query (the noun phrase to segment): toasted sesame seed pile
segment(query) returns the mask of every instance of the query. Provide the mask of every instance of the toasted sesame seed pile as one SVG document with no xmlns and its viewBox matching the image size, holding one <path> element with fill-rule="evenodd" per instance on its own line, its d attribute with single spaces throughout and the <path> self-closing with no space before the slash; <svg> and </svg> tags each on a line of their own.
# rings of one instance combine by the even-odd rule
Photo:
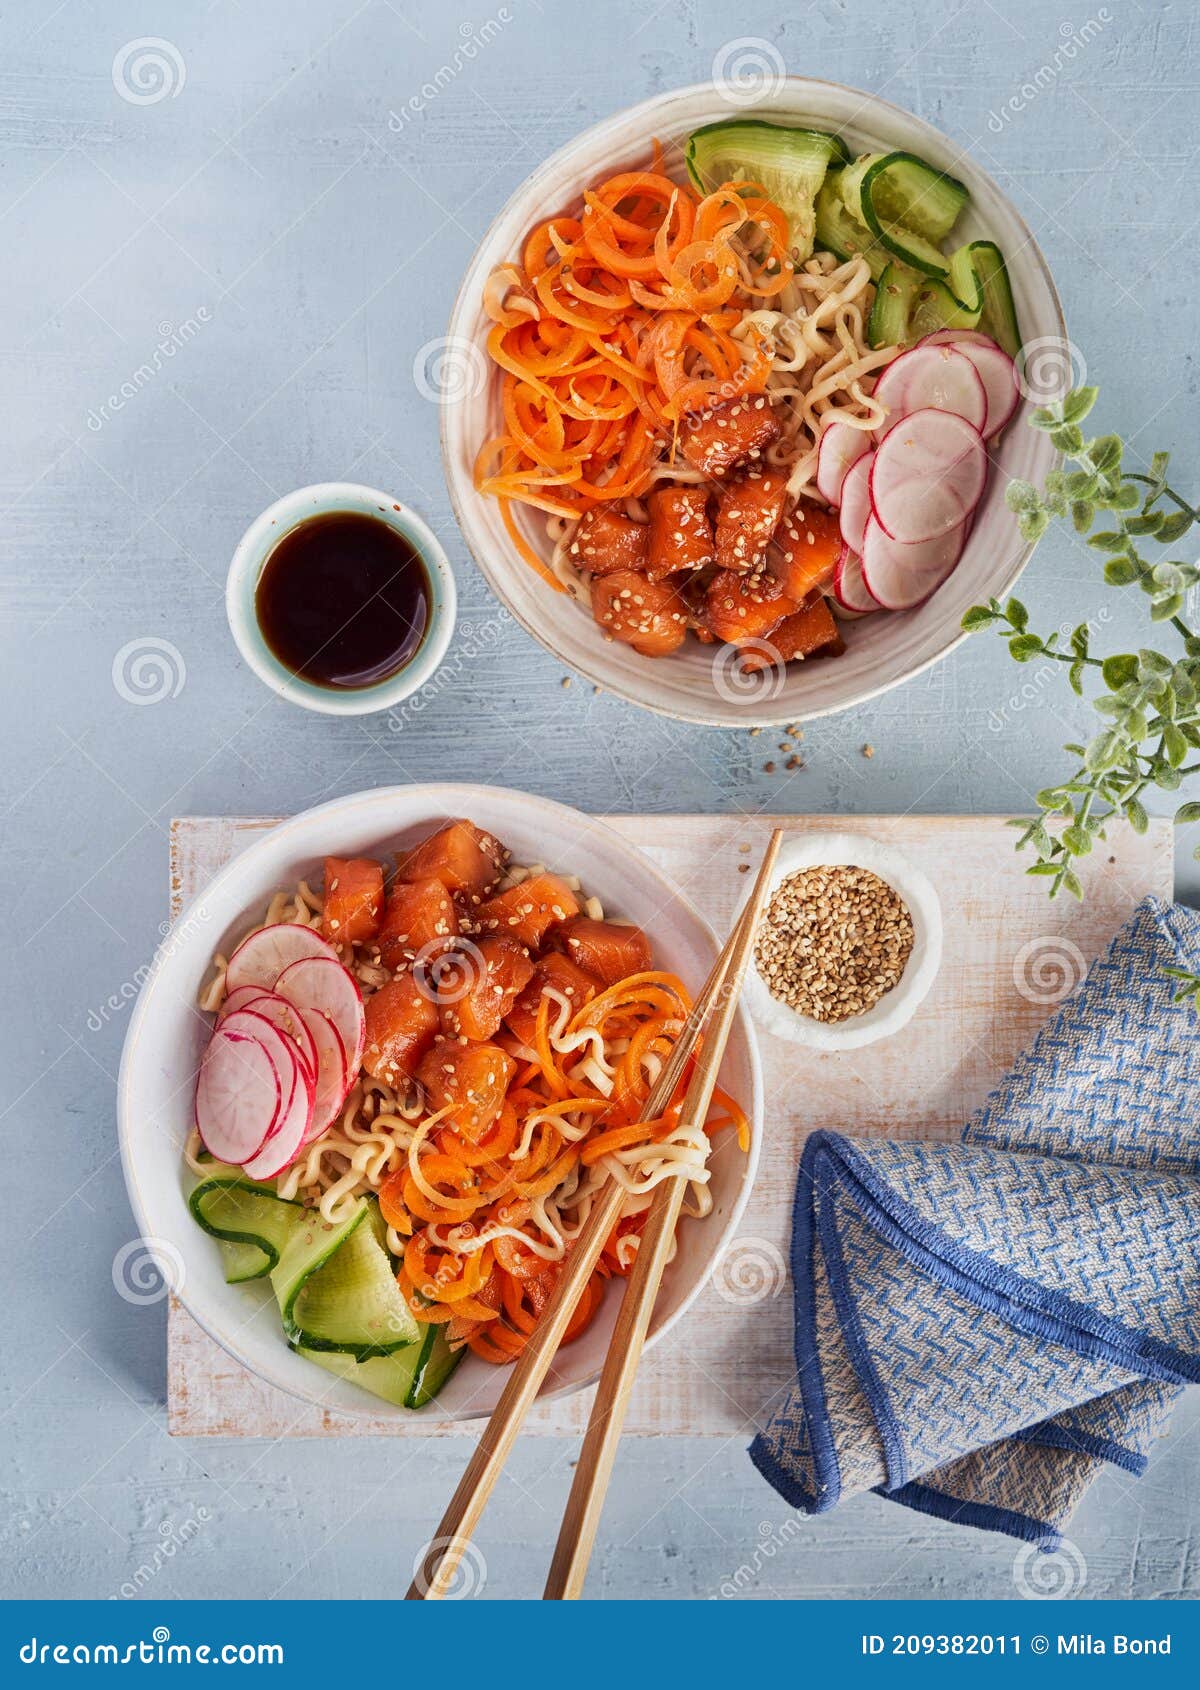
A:
<svg viewBox="0 0 1200 1690">
<path fill-rule="evenodd" d="M 851 865 L 817 866 L 786 877 L 775 891 L 760 924 L 754 952 L 758 970 L 772 995 L 802 1015 L 823 1022 L 836 1022 L 866 1012 L 899 982 L 914 943 L 914 929 L 910 911 L 894 889 L 874 873 Z"/>
</svg>

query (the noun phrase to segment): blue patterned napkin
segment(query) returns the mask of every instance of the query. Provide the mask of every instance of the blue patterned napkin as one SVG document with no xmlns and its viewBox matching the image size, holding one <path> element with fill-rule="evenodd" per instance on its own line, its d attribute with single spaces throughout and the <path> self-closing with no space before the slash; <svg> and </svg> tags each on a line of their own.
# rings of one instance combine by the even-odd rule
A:
<svg viewBox="0 0 1200 1690">
<path fill-rule="evenodd" d="M 890 1143 L 816 1132 L 803 1152 L 794 1210 L 795 1384 L 749 1453 L 763 1475 L 795 1508 L 816 1514 L 867 1488 L 921 1511 L 1049 1546 L 1105 1461 L 1139 1475 L 1183 1385 L 1200 1377 L 1200 1019 L 1190 1005 L 1175 1006 L 1168 964 L 1200 971 L 1200 914 L 1148 898 L 955 1143 Z"/>
</svg>

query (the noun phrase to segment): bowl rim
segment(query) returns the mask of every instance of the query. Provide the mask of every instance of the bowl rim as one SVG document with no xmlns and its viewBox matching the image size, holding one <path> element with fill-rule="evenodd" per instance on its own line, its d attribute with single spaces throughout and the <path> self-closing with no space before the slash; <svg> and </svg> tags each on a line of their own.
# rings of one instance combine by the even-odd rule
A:
<svg viewBox="0 0 1200 1690">
<path fill-rule="evenodd" d="M 668 897 L 681 904 L 716 957 L 720 948 L 715 932 L 684 890 L 637 846 L 624 839 L 606 820 L 565 804 L 517 789 L 463 782 L 427 782 L 366 789 L 316 805 L 285 818 L 232 857 L 180 911 L 157 949 L 138 996 L 124 1042 L 118 1075 L 116 1109 L 119 1147 L 124 1184 L 142 1243 L 154 1259 L 167 1288 L 205 1333 L 252 1375 L 295 1399 L 349 1419 L 411 1421 L 412 1415 L 362 1391 L 363 1404 L 332 1403 L 318 1393 L 325 1376 L 317 1372 L 311 1394 L 250 1358 L 189 1293 L 187 1275 L 174 1273 L 177 1266 L 157 1245 L 175 1250 L 170 1238 L 152 1229 L 149 1208 L 139 1183 L 134 1132 L 133 1070 L 137 1048 L 144 1037 L 157 981 L 172 952 L 174 935 L 185 930 L 206 901 L 233 889 L 258 856 L 323 815 L 342 814 L 357 804 L 374 805 L 420 793 L 444 816 L 466 813 L 497 798 L 586 824 Z M 647 1334 L 644 1348 L 651 1349 L 692 1310 L 740 1225 L 757 1176 L 763 1144 L 765 1104 L 761 1061 L 754 1023 L 744 998 L 739 1003 L 734 1025 L 743 1039 L 751 1091 L 747 1112 L 751 1129 L 750 1149 L 745 1155 L 742 1176 L 722 1230 L 714 1235 L 710 1262 L 683 1297 L 678 1307 Z M 555 1401 L 592 1387 L 600 1377 L 602 1359 L 586 1377 L 538 1392 L 537 1403 Z M 474 1413 L 456 1412 L 427 1417 L 430 1424 L 468 1424 L 487 1418 L 492 1410 L 482 1409 Z"/>
<path fill-rule="evenodd" d="M 446 656 L 457 621 L 457 591 L 452 566 L 441 542 L 429 524 L 410 505 L 381 490 L 357 482 L 331 481 L 304 485 L 278 497 L 249 523 L 234 548 L 226 576 L 225 605 L 228 625 L 238 651 L 255 675 L 276 695 L 313 713 L 342 717 L 375 714 L 396 707 L 429 682 Z M 321 687 L 288 669 L 268 648 L 253 607 L 259 576 L 271 552 L 286 535 L 310 518 L 343 511 L 375 517 L 406 539 L 421 559 L 430 588 L 429 620 L 415 653 L 397 672 L 365 687 L 341 690 Z"/>
<path fill-rule="evenodd" d="M 603 690 L 637 706 L 676 721 L 733 729 L 811 721 L 855 709 L 918 677 L 942 661 L 970 636 L 960 625 L 948 631 L 944 643 L 898 677 L 861 687 L 851 699 L 815 706 L 797 702 L 773 715 L 759 706 L 733 723 L 726 714 L 707 713 L 702 703 L 689 711 L 639 694 L 635 687 L 616 681 L 586 656 L 569 658 L 552 649 L 535 623 L 518 609 L 502 586 L 502 567 L 492 566 L 483 547 L 472 542 L 465 505 L 452 464 L 449 436 L 452 411 L 458 401 L 443 392 L 439 404 L 439 432 L 442 469 L 455 521 L 472 560 L 501 606 L 548 653 Z M 1004 203 L 1045 286 L 1063 342 L 1068 340 L 1065 316 L 1054 278 L 1033 232 L 1009 198 L 966 149 L 915 113 L 868 91 L 829 79 L 789 74 L 775 80 L 770 97 L 737 110 L 740 117 L 783 112 L 790 103 L 787 96 L 818 87 L 860 99 L 864 111 L 881 110 L 918 127 L 950 151 L 957 166 L 986 181 Z M 448 322 L 447 337 L 470 339 L 458 325 L 475 301 L 468 293 L 477 255 L 526 193 L 538 173 L 597 141 L 605 131 L 651 115 L 668 102 L 706 95 L 716 89 L 716 82 L 706 81 L 666 90 L 601 118 L 558 147 L 521 181 L 500 207 L 481 236 L 457 290 Z M 1020 548 L 1004 581 L 993 589 L 998 598 L 1010 593 L 1032 557 L 1038 541 L 1028 541 Z M 1050 469 L 1062 464 L 1062 454 L 1055 453 Z"/>
</svg>

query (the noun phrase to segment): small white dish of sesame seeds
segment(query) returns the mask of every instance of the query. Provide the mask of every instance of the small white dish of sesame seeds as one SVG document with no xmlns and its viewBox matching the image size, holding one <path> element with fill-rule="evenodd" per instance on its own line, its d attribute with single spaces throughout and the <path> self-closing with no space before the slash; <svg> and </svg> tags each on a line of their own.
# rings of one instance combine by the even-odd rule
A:
<svg viewBox="0 0 1200 1690">
<path fill-rule="evenodd" d="M 772 887 L 756 937 L 754 959 L 746 980 L 746 1002 L 757 1025 L 775 1036 L 830 1052 L 859 1048 L 896 1033 L 906 1025 L 931 988 L 941 963 L 943 930 L 940 901 L 930 879 L 895 848 L 863 835 L 813 832 L 784 841 L 776 863 Z"/>
</svg>

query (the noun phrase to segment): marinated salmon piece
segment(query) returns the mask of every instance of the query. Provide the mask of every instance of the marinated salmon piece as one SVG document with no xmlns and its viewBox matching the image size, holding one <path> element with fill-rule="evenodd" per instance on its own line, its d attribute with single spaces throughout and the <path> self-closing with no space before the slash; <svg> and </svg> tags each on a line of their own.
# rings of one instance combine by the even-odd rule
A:
<svg viewBox="0 0 1200 1690">
<path fill-rule="evenodd" d="M 549 989 L 570 1004 L 573 1013 L 588 1003 L 600 988 L 599 982 L 564 953 L 551 952 L 537 962 L 530 980 L 511 1007 L 506 1018 L 506 1024 L 515 1037 L 527 1048 L 532 1048 L 535 1035 L 537 1013 L 542 997 Z M 552 1017 L 558 1006 L 551 1001 Z"/>
<path fill-rule="evenodd" d="M 773 652 L 760 647 L 750 647 L 742 653 L 740 660 L 741 668 L 751 671 L 769 667 L 775 662 L 827 655 L 840 655 L 844 648 L 838 625 L 825 599 L 819 596 L 813 603 L 788 616 L 771 632 L 768 642 Z"/>
<path fill-rule="evenodd" d="M 714 577 L 709 586 L 705 612 L 709 627 L 717 639 L 736 645 L 764 638 L 779 623 L 798 609 L 798 602 L 786 594 L 773 575 L 764 570 L 745 575 L 732 571 L 723 571 Z"/>
<path fill-rule="evenodd" d="M 580 521 L 569 549 L 570 560 L 578 567 L 594 575 L 605 575 L 616 571 L 645 569 L 648 555 L 649 531 L 647 525 L 635 522 L 614 507 L 601 505 L 589 510 Z"/>
<path fill-rule="evenodd" d="M 378 934 L 381 961 L 390 969 L 420 956 L 424 962 L 431 962 L 452 946 L 459 932 L 458 912 L 450 893 L 441 880 L 430 877 L 416 880 L 395 882 L 388 896 Z"/>
<path fill-rule="evenodd" d="M 566 924 L 562 934 L 568 957 L 580 968 L 607 987 L 630 975 L 647 970 L 652 964 L 651 947 L 645 934 L 639 927 L 580 917 Z"/>
<path fill-rule="evenodd" d="M 424 841 L 398 863 L 397 879 L 408 881 L 436 878 L 452 893 L 482 894 L 499 878 L 505 857 L 504 849 L 494 837 L 465 819 L 457 819 L 448 823 Z"/>
<path fill-rule="evenodd" d="M 441 1022 L 444 1031 L 452 1036 L 480 1042 L 490 1039 L 498 1030 L 518 995 L 529 982 L 535 966 L 521 944 L 514 938 L 493 934 L 472 943 L 462 954 L 460 967 L 448 966 L 438 988 Z"/>
<path fill-rule="evenodd" d="M 498 1115 L 518 1064 L 501 1049 L 493 1044 L 465 1044 L 443 1037 L 436 1040 L 420 1062 L 416 1077 L 424 1089 L 427 1102 L 433 1112 L 452 1105 L 455 1128 L 475 1143 L 483 1137 Z"/>
<path fill-rule="evenodd" d="M 680 441 L 685 457 L 706 475 L 719 476 L 735 465 L 756 456 L 780 437 L 782 428 L 774 408 L 763 394 L 738 399 L 689 416 L 680 432 Z"/>
<path fill-rule="evenodd" d="M 786 593 L 799 602 L 815 590 L 826 587 L 832 582 L 835 568 L 843 546 L 837 514 L 820 506 L 802 501 L 790 512 L 776 532 L 768 556 L 769 568 Z"/>
<path fill-rule="evenodd" d="M 751 468 L 730 481 L 721 495 L 716 530 L 716 561 L 722 569 L 745 572 L 759 569 L 766 558 L 768 545 L 782 518 L 787 496 L 787 477 L 781 470 Z"/>
<path fill-rule="evenodd" d="M 650 514 L 648 560 L 646 572 L 650 581 L 660 581 L 673 574 L 700 570 L 711 566 L 715 557 L 713 533 L 707 510 L 707 490 L 702 487 L 682 485 L 663 487 L 650 496 L 647 503 Z"/>
<path fill-rule="evenodd" d="M 551 873 L 533 876 L 484 902 L 474 913 L 474 924 L 480 933 L 498 932 L 514 938 L 522 945 L 536 951 L 550 928 L 579 914 L 580 906 L 575 896 L 563 880 Z"/>
<path fill-rule="evenodd" d="M 652 582 L 645 575 L 629 571 L 619 571 L 595 581 L 592 590 L 592 611 L 596 622 L 612 638 L 628 644 L 645 656 L 660 657 L 674 652 L 685 641 L 687 630 L 687 607 L 677 590 L 665 582 Z"/>
<path fill-rule="evenodd" d="M 404 972 L 365 999 L 365 1043 L 363 1066 L 367 1073 L 389 1084 L 399 1084 L 414 1077 L 421 1060 L 429 1050 L 440 1029 L 440 1018 L 436 1003 L 420 989 L 410 973 Z"/>
<path fill-rule="evenodd" d="M 344 859 L 327 856 L 324 867 L 324 890 L 321 929 L 324 936 L 335 944 L 364 942 L 375 939 L 384 907 L 383 866 L 373 859 Z"/>
</svg>

